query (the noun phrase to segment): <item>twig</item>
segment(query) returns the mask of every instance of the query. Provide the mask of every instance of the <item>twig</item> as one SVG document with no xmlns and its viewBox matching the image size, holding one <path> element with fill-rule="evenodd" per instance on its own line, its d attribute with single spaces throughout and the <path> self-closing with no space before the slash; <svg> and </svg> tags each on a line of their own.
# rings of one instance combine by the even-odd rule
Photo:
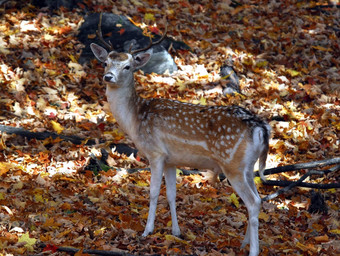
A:
<svg viewBox="0 0 340 256">
<path fill-rule="evenodd" d="M 312 162 L 295 164 L 291 165 L 287 165 L 273 168 L 267 169 L 264 171 L 264 175 L 269 175 L 274 174 L 291 171 L 303 169 L 318 168 L 323 167 L 329 165 L 340 164 L 340 157 L 335 158 L 316 161 Z M 259 176 L 259 174 L 257 170 L 255 173 L 256 176 Z"/>
<path fill-rule="evenodd" d="M 301 183 L 297 185 L 300 187 L 310 188 L 319 189 L 325 189 L 340 188 L 340 183 L 336 183 L 324 184 L 313 183 L 301 182 Z M 295 181 L 277 180 L 266 180 L 266 181 L 262 183 L 265 185 L 272 186 L 276 186 L 285 187 L 291 185 L 289 184 L 294 184 L 297 182 Z"/>
<path fill-rule="evenodd" d="M 312 7 L 305 8 L 308 10 L 319 10 L 319 11 L 324 9 L 335 8 L 340 8 L 340 5 L 336 4 L 328 4 L 324 5 L 320 5 Z"/>
<path fill-rule="evenodd" d="M 267 180 L 262 183 L 265 185 L 276 186 L 280 186 L 285 188 L 279 190 L 274 193 L 262 198 L 262 201 L 265 201 L 270 200 L 286 192 L 296 186 L 303 187 L 321 189 L 323 189 L 340 188 L 340 183 L 323 184 L 313 183 L 306 183 L 302 181 L 306 179 L 306 178 L 312 175 L 324 175 L 331 172 L 335 172 L 339 170 L 340 170 L 340 165 L 336 165 L 327 170 L 311 170 L 309 171 L 305 174 L 297 181 Z M 316 162 L 314 162 L 314 166 Z M 317 161 L 320 162 L 322 161 Z"/>
<path fill-rule="evenodd" d="M 42 132 L 32 132 L 23 128 L 15 127 L 10 126 L 0 125 L 0 132 L 4 132 L 10 134 L 14 134 L 30 139 L 44 140 L 48 138 L 56 139 L 58 138 L 62 140 L 70 142 L 77 145 L 83 144 L 88 146 L 95 145 L 99 143 L 103 143 L 107 142 L 103 140 L 91 139 L 87 139 L 74 135 L 70 136 L 59 134 L 52 132 L 48 131 Z M 132 154 L 137 155 L 137 150 L 131 147 L 126 144 L 120 143 L 114 143 L 110 144 L 111 148 L 115 147 L 117 152 L 121 154 L 123 153 L 127 155 L 131 155 Z"/>
<path fill-rule="evenodd" d="M 90 254 L 108 256 L 133 256 L 133 254 L 128 253 L 121 251 L 108 251 L 100 250 L 88 249 L 84 249 L 82 252 L 85 254 Z M 57 247 L 57 251 L 66 252 L 72 254 L 74 254 L 81 250 L 80 249 L 69 247 Z M 46 247 L 45 243 L 40 246 L 42 247 Z"/>
<path fill-rule="evenodd" d="M 9 134 L 14 134 L 19 135 L 25 137 L 29 139 L 35 139 L 42 140 L 46 139 L 50 137 L 53 139 L 59 138 L 63 140 L 72 142 L 72 143 L 77 145 L 81 144 L 86 141 L 86 140 L 77 136 L 68 136 L 47 131 L 45 132 L 32 132 L 23 128 L 14 127 L 2 125 L 0 125 L 0 130 L 1 132 L 5 132 Z M 95 140 L 88 140 L 86 144 L 90 144 L 91 145 L 95 144 Z"/>
<path fill-rule="evenodd" d="M 279 190 L 274 193 L 267 196 L 263 198 L 262 197 L 262 201 L 267 201 L 272 199 L 288 191 L 294 187 L 299 186 L 300 186 L 303 181 L 304 180 L 308 177 L 312 175 L 323 175 L 324 173 L 325 172 L 314 170 L 310 170 L 310 171 L 303 175 L 298 181 L 290 183 L 289 185 Z M 340 184 L 338 184 L 336 185 L 340 185 Z M 264 184 L 266 183 L 265 181 Z"/>
<path fill-rule="evenodd" d="M 197 170 L 190 170 L 182 169 L 178 168 L 178 170 L 180 170 L 184 176 L 194 175 L 199 174 L 203 173 Z M 148 167 L 144 168 L 135 168 L 127 169 L 126 171 L 130 174 L 131 174 L 141 171 L 150 171 L 150 168 Z M 119 168 L 116 168 L 117 171 L 121 171 L 123 169 Z"/>
</svg>

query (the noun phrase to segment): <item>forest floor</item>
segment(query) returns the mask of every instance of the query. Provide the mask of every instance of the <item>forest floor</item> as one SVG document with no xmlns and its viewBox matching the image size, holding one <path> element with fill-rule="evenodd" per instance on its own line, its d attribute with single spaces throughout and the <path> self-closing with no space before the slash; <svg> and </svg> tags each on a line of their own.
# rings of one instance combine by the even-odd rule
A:
<svg viewBox="0 0 340 256">
<path fill-rule="evenodd" d="M 190 1 L 88 0 L 73 10 L 62 8 L 53 12 L 30 5 L 10 1 L 0 6 L 0 125 L 24 128 L 33 132 L 54 132 L 60 134 L 98 140 L 96 145 L 74 144 L 59 138 L 39 140 L 2 132 L 0 139 L 0 255 L 69 255 L 61 248 L 70 247 L 81 249 L 76 255 L 86 255 L 87 248 L 139 255 L 159 254 L 176 255 L 246 255 L 250 247 L 239 249 L 247 226 L 247 212 L 244 205 L 226 181 L 213 184 L 202 175 L 184 175 L 178 170 L 177 187 L 177 213 L 183 236 L 178 238 L 171 235 L 171 219 L 163 185 L 161 190 L 154 234 L 144 239 L 140 238 L 147 220 L 150 173 L 146 170 L 129 174 L 128 169 L 149 167 L 139 156 L 120 154 L 109 147 L 110 143 L 126 143 L 132 147 L 132 143 L 119 129 L 108 109 L 102 79 L 103 67 L 95 60 L 81 66 L 77 61 L 84 46 L 77 40 L 77 34 L 85 13 L 105 11 L 128 16 L 139 26 L 148 29 L 155 27 L 164 32 L 164 15 L 168 22 L 168 36 L 184 42 L 191 47 L 192 51 L 171 51 L 179 70 L 172 75 L 143 74 L 140 70 L 135 74 L 137 90 L 143 97 L 169 98 L 197 104 L 216 105 L 239 105 L 249 109 L 268 121 L 272 128 L 267 168 L 340 157 L 340 90 L 339 7 L 318 7 L 319 1 L 238 1 Z M 311 188 L 295 188 L 263 204 L 259 218 L 260 255 L 340 255 L 339 191 L 335 189 L 321 190 L 328 211 L 310 214 Z M 226 82 L 219 76 L 219 70 L 230 55 L 233 59 L 235 70 L 240 79 L 241 94 L 225 96 L 221 93 Z M 88 166 L 92 159 L 101 159 L 104 148 L 109 152 L 107 163 L 98 174 Z M 297 181 L 306 171 L 302 170 L 268 176 L 274 180 Z M 323 184 L 339 182 L 338 172 L 323 176 L 310 177 L 309 182 Z M 256 179 L 261 198 L 273 193 L 280 187 L 266 186 Z"/>
</svg>

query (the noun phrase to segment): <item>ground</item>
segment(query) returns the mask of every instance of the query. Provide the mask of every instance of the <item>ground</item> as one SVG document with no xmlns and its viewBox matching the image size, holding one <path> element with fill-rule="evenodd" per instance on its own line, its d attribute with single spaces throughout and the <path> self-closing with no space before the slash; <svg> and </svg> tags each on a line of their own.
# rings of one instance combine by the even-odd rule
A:
<svg viewBox="0 0 340 256">
<path fill-rule="evenodd" d="M 267 168 L 338 157 L 340 124 L 339 90 L 339 6 L 332 7 L 327 1 L 208 1 L 140 1 L 136 0 L 116 1 L 85 1 L 72 11 L 63 8 L 53 11 L 11 1 L 1 3 L 0 38 L 0 125 L 24 128 L 33 132 L 47 131 L 97 140 L 96 145 L 78 145 L 58 139 L 30 140 L 14 134 L 1 133 L 0 150 L 0 255 L 40 255 L 45 245 L 45 255 L 67 255 L 63 252 L 56 251 L 57 247 L 74 247 L 80 249 L 115 250 L 142 255 L 155 254 L 246 255 L 248 248 L 239 249 L 246 228 L 247 212 L 242 202 L 226 181 L 214 184 L 200 175 L 183 175 L 178 170 L 177 191 L 177 212 L 183 235 L 180 239 L 171 235 L 171 220 L 163 186 L 161 191 L 154 234 L 145 239 L 140 238 L 147 219 L 150 173 L 146 170 L 130 174 L 125 170 L 148 167 L 146 161 L 137 156 L 126 156 L 109 148 L 110 143 L 126 143 L 132 147 L 132 142 L 119 129 L 108 109 L 105 96 L 105 86 L 102 81 L 103 67 L 95 60 L 81 66 L 77 61 L 83 47 L 76 37 L 85 13 L 105 11 L 128 16 L 139 26 L 147 31 L 164 32 L 164 16 L 168 17 L 168 36 L 184 42 L 191 47 L 191 51 L 170 51 L 179 69 L 177 73 L 163 75 L 136 73 L 137 92 L 143 97 L 169 98 L 197 104 L 216 105 L 236 104 L 248 108 L 269 122 L 272 128 Z M 262 205 L 259 231 L 261 255 L 339 255 L 339 193 L 336 189 L 322 190 L 328 212 L 308 213 L 311 190 L 306 188 L 296 188 Z M 230 56 L 233 60 L 234 69 L 240 80 L 241 94 L 223 96 L 222 91 L 227 82 L 219 76 L 219 69 Z M 109 152 L 107 164 L 97 175 L 89 166 L 90 159 L 101 158 L 103 148 Z M 305 171 L 270 175 L 270 179 L 297 180 Z M 336 174 L 313 178 L 308 182 L 325 183 L 340 182 Z M 278 187 L 266 186 L 256 180 L 261 198 L 276 191 Z"/>
</svg>

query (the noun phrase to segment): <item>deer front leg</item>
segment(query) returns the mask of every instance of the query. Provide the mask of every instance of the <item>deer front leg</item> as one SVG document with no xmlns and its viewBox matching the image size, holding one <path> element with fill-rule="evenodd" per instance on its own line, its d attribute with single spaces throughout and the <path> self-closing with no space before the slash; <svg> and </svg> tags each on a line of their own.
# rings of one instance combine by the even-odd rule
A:
<svg viewBox="0 0 340 256">
<path fill-rule="evenodd" d="M 180 230 L 177 219 L 176 208 L 176 168 L 174 167 L 167 167 L 165 170 L 165 176 L 166 186 L 167 198 L 169 205 L 171 214 L 172 222 L 172 234 L 175 236 L 180 236 Z"/>
<path fill-rule="evenodd" d="M 160 191 L 160 188 L 162 180 L 164 164 L 164 159 L 162 158 L 157 158 L 157 159 L 150 161 L 151 173 L 150 195 L 150 201 L 149 212 L 146 227 L 144 232 L 142 236 L 145 237 L 152 233 L 154 229 L 154 224 L 156 213 L 157 203 Z"/>
</svg>

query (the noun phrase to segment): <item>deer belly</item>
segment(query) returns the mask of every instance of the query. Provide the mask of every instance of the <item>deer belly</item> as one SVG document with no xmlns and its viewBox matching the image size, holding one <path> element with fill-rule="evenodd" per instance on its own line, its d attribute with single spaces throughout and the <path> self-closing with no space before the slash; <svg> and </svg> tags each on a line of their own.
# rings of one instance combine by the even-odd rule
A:
<svg viewBox="0 0 340 256">
<path fill-rule="evenodd" d="M 205 141 L 182 139 L 177 138 L 175 139 L 172 138 L 171 140 L 167 140 L 165 146 L 167 150 L 166 164 L 176 166 L 183 166 L 195 168 L 206 169 L 215 169 L 218 165 L 215 160 L 210 157 L 212 154 Z"/>
</svg>

